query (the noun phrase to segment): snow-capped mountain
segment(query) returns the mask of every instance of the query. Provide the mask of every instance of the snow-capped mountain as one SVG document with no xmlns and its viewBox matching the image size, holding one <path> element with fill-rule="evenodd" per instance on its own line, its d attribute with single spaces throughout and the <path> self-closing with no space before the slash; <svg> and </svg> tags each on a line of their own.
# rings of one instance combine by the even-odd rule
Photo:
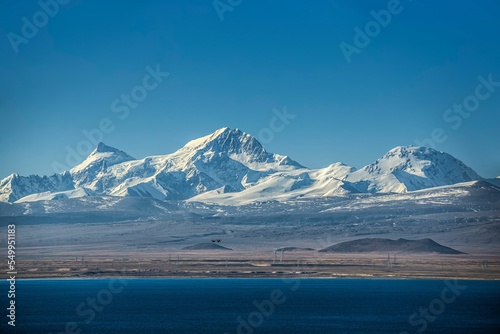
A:
<svg viewBox="0 0 500 334">
<path fill-rule="evenodd" d="M 406 147 L 400 146 L 391 150 L 382 157 L 373 163 L 348 175 L 346 181 L 350 182 L 353 186 L 361 192 L 381 192 L 385 193 L 392 192 L 400 193 L 428 188 L 453 184 L 482 179 L 478 174 L 459 160 L 446 153 L 437 151 L 427 147 L 418 147 L 412 146 Z"/>
<path fill-rule="evenodd" d="M 286 156 L 269 153 L 254 137 L 237 129 L 222 128 L 211 134 L 189 142 L 185 146 L 173 153 L 159 156 L 152 156 L 137 160 L 124 152 L 101 143 L 83 162 L 66 172 L 49 176 L 34 176 L 24 177 L 14 174 L 0 181 L 0 201 L 15 202 L 46 200 L 91 196 L 129 196 L 150 197 L 161 200 L 185 200 L 224 203 L 237 205 L 255 201 L 284 200 L 295 198 L 329 196 L 343 196 L 353 193 L 400 193 L 481 179 L 475 172 L 460 161 L 448 154 L 424 147 L 396 147 L 375 162 L 359 170 L 341 163 L 335 163 L 325 168 L 314 170 L 308 169 Z"/>
<path fill-rule="evenodd" d="M 169 199 L 186 199 L 199 194 L 221 188 L 225 191 L 239 191 L 252 186 L 264 177 L 279 171 L 284 172 L 305 167 L 285 156 L 268 153 L 255 138 L 237 129 L 222 128 L 207 136 L 191 141 L 174 153 L 161 156 L 151 156 L 138 161 L 124 152 L 101 143 L 84 161 L 67 172 L 47 177 L 32 176 L 24 177 L 13 174 L 0 182 L 0 200 L 11 202 L 19 200 L 35 200 L 81 196 L 98 195 L 151 197 L 164 200 Z"/>
<path fill-rule="evenodd" d="M 240 191 L 251 186 L 266 176 L 279 171 L 284 172 L 304 167 L 287 157 L 266 152 L 259 142 L 249 135 L 237 129 L 222 128 L 210 135 L 191 141 L 174 153 L 162 156 L 154 156 L 139 160 L 128 161 L 111 166 L 101 173 L 97 179 L 92 183 L 90 188 L 95 191 L 115 196 L 138 196 L 153 197 L 159 199 L 172 199 L 183 200 L 205 192 L 214 190 L 222 187 L 227 191 Z"/>
<path fill-rule="evenodd" d="M 83 185 L 92 184 L 97 179 L 99 174 L 104 173 L 108 167 L 124 162 L 134 160 L 136 160 L 124 152 L 108 146 L 103 143 L 99 143 L 96 149 L 82 162 L 70 170 L 70 174 L 72 175 L 76 187 Z"/>
<path fill-rule="evenodd" d="M 55 174 L 51 176 L 41 176 L 35 175 L 27 176 L 21 176 L 17 174 L 13 174 L 0 181 L 0 201 L 10 202 L 14 202 L 24 197 L 32 194 L 48 192 L 49 193 L 69 190 L 74 189 L 73 179 L 69 172 L 63 172 L 65 173 Z"/>
</svg>

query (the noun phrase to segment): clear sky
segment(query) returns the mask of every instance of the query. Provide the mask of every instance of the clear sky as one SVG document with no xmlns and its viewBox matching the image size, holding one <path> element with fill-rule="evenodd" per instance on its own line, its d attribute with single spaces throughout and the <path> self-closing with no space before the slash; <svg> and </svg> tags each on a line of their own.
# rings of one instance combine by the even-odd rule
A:
<svg viewBox="0 0 500 334">
<path fill-rule="evenodd" d="M 478 78 L 500 83 L 500 2 L 493 0 L 464 1 L 404 0 L 397 6 L 391 1 L 326 0 L 322 1 L 220 0 L 215 8 L 213 0 L 145 1 L 71 1 L 56 8 L 51 0 L 42 0 L 51 16 L 44 14 L 38 1 L 8 1 L 0 3 L 0 179 L 14 172 L 24 175 L 54 173 L 54 161 L 67 167 L 68 148 L 85 152 L 83 131 L 103 127 L 102 142 L 123 150 L 136 158 L 173 152 L 189 141 L 225 126 L 237 128 L 256 136 L 274 131 L 264 144 L 268 151 L 288 155 L 307 167 L 318 168 L 339 161 L 359 168 L 373 161 L 395 146 L 412 144 L 434 135 L 436 148 L 454 155 L 485 177 L 500 176 L 500 84 L 484 86 Z M 282 111 L 294 115 L 285 126 L 275 119 L 274 109 Z M 465 103 L 470 110 L 449 110 L 453 105 Z M 369 29 L 369 43 L 355 31 Z M 380 23 L 370 23 L 381 10 Z M 346 58 L 341 45 L 353 52 Z M 138 100 L 122 100 L 132 93 Z M 163 74 L 147 77 L 158 68 Z"/>
</svg>

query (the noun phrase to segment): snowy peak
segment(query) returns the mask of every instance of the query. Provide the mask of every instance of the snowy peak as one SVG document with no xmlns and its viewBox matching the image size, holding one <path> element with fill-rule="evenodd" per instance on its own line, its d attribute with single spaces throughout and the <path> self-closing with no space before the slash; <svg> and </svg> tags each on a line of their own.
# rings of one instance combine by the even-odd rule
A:
<svg viewBox="0 0 500 334">
<path fill-rule="evenodd" d="M 73 174 L 81 172 L 91 167 L 96 165 L 108 167 L 109 166 L 127 161 L 136 160 L 124 152 L 115 148 L 106 145 L 101 142 L 98 145 L 84 161 L 78 165 L 72 168 L 70 172 Z"/>
<path fill-rule="evenodd" d="M 91 154 L 82 162 L 78 165 L 72 168 L 70 172 L 74 179 L 76 188 L 84 184 L 93 182 L 99 173 L 104 172 L 108 167 L 135 159 L 124 152 L 115 148 L 108 146 L 101 142 L 100 142 Z"/>
<path fill-rule="evenodd" d="M 13 181 L 17 178 L 19 178 L 19 174 L 13 173 L 0 181 L 0 201 L 10 202 L 16 199 L 15 196 L 12 191 L 12 185 Z"/>
<path fill-rule="evenodd" d="M 323 169 L 321 171 L 330 177 L 334 177 L 339 179 L 343 179 L 344 178 L 351 173 L 357 170 L 356 169 L 355 167 L 349 166 L 341 162 L 336 162 L 338 163 L 334 163 Z"/>
<path fill-rule="evenodd" d="M 253 137 L 237 129 L 233 130 L 225 128 L 218 131 L 214 139 L 210 143 L 210 149 L 211 149 L 217 152 L 224 152 L 230 155 L 237 154 L 245 154 L 257 160 L 268 159 L 268 154 L 261 144 Z"/>
<path fill-rule="evenodd" d="M 398 146 L 388 152 L 381 158 L 375 162 L 353 173 L 347 177 L 348 181 L 354 183 L 358 190 L 364 192 L 404 192 L 439 186 L 449 185 L 462 182 L 466 182 L 481 179 L 481 177 L 461 161 L 446 153 L 438 151 L 428 147 L 410 146 Z"/>
<path fill-rule="evenodd" d="M 226 127 L 220 129 L 209 135 L 192 141 L 185 145 L 183 149 L 194 150 L 213 151 L 217 153 L 222 152 L 229 154 L 239 154 L 244 153 L 250 155 L 254 155 L 258 156 L 267 153 L 260 143 L 253 137 L 237 129 L 233 130 Z"/>
<path fill-rule="evenodd" d="M 227 127 L 223 127 L 208 135 L 189 141 L 181 150 L 198 150 L 204 147 L 209 143 L 216 139 L 219 136 L 224 133 L 228 133 L 232 130 Z"/>
<path fill-rule="evenodd" d="M 102 142 L 99 142 L 96 148 L 91 154 L 104 153 L 108 152 L 115 153 L 125 153 L 115 148 L 108 146 Z"/>
<path fill-rule="evenodd" d="M 14 173 L 1 180 L 0 182 L 0 186 L 7 185 L 7 184 L 11 184 L 14 179 L 19 178 L 19 174 L 15 173 Z"/>
<path fill-rule="evenodd" d="M 461 161 L 446 153 L 428 147 L 410 146 L 400 146 L 391 150 L 385 155 L 377 161 L 379 166 L 389 172 L 394 172 L 401 171 L 418 176 L 430 178 L 439 181 L 450 182 L 455 183 L 482 179 L 475 172 Z"/>
<path fill-rule="evenodd" d="M 303 166 L 286 156 L 268 153 L 256 138 L 238 129 L 231 129 L 225 126 L 211 134 L 189 142 L 177 152 L 195 152 L 201 155 L 208 156 L 216 156 L 222 154 L 226 155 L 232 159 L 248 167 L 258 170 L 264 170 L 275 169 L 279 167 L 304 168 Z"/>
<path fill-rule="evenodd" d="M 0 201 L 13 202 L 25 196 L 36 193 L 47 192 L 65 191 L 73 189 L 73 184 L 71 175 L 67 172 L 59 174 L 55 174 L 51 176 L 41 176 L 35 175 L 25 176 L 21 176 L 17 174 L 12 174 L 6 178 L 0 181 Z"/>
<path fill-rule="evenodd" d="M 99 142 L 97 146 L 94 150 L 89 156 L 92 160 L 102 159 L 114 164 L 116 163 L 120 163 L 124 161 L 135 160 L 135 159 L 126 153 L 120 150 L 113 147 L 107 145 L 101 142 Z"/>
</svg>

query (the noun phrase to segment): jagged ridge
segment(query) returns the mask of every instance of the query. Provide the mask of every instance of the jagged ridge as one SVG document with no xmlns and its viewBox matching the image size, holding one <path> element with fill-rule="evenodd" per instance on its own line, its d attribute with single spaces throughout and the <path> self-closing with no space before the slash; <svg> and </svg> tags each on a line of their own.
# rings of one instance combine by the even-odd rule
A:
<svg viewBox="0 0 500 334">
<path fill-rule="evenodd" d="M 329 196 L 343 196 L 353 193 L 400 193 L 482 179 L 472 169 L 450 155 L 427 147 L 400 146 L 391 150 L 375 162 L 359 170 L 341 163 L 336 163 L 322 169 L 310 170 L 286 156 L 270 153 L 252 136 L 237 129 L 222 128 L 209 135 L 191 141 L 174 153 L 137 160 L 121 150 L 99 143 L 95 150 L 81 163 L 66 172 L 49 176 L 33 176 L 25 177 L 14 174 L 0 181 L 0 200 L 8 202 L 46 200 L 86 196 L 130 196 L 151 197 L 162 200 L 192 200 L 196 201 L 246 203 L 258 200 L 279 200 L 304 197 Z"/>
</svg>

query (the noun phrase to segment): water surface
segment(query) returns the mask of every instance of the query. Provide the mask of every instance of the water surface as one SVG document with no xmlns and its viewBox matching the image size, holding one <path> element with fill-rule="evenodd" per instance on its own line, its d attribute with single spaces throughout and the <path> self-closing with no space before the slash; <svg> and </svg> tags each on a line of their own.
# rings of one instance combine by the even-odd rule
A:
<svg viewBox="0 0 500 334">
<path fill-rule="evenodd" d="M 500 281 L 452 281 L 428 280 L 348 279 L 125 279 L 59 279 L 55 280 L 18 280 L 16 284 L 16 329 L 6 325 L 7 310 L 3 311 L 2 332 L 25 333 L 267 333 L 432 333 L 500 333 Z M 6 307 L 8 286 L 5 280 L 0 285 L 2 304 Z"/>
</svg>

